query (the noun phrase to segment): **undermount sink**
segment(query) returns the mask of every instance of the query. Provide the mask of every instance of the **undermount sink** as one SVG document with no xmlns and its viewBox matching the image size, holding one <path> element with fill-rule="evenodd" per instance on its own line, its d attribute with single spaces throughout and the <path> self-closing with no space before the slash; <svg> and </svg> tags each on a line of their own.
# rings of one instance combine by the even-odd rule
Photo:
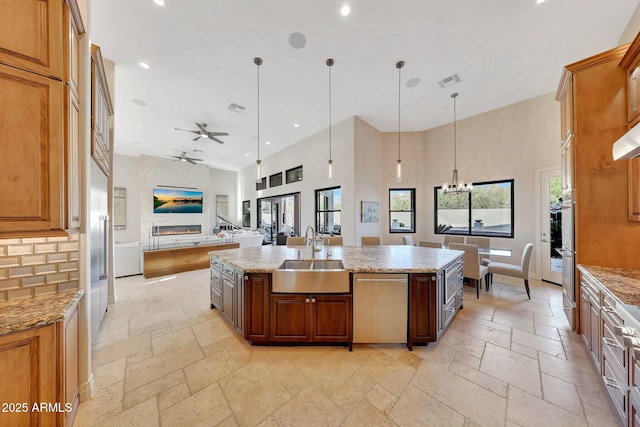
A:
<svg viewBox="0 0 640 427">
<path fill-rule="evenodd" d="M 285 260 L 278 269 L 273 271 L 272 276 L 272 291 L 275 293 L 342 293 L 349 292 L 349 275 L 348 271 L 344 270 L 344 266 L 341 260 L 319 260 Z"/>
</svg>

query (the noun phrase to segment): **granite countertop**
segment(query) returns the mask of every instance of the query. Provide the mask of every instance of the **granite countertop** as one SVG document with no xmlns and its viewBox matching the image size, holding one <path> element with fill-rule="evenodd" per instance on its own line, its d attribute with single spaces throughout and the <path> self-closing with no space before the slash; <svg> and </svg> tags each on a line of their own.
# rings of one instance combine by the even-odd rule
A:
<svg viewBox="0 0 640 427">
<path fill-rule="evenodd" d="M 600 283 L 624 304 L 635 306 L 640 306 L 640 271 L 634 270 L 586 265 L 578 265 Z"/>
<path fill-rule="evenodd" d="M 330 253 L 330 259 L 341 259 L 346 270 L 353 273 L 435 273 L 463 255 L 462 251 L 429 248 L 404 245 L 381 245 L 377 246 L 354 247 L 346 246 L 325 246 L 322 251 L 315 254 L 315 259 L 327 259 L 327 252 Z M 285 259 L 312 259 L 311 246 L 290 247 L 284 246 L 261 246 L 211 252 L 210 254 L 248 273 L 269 273 L 277 269 Z"/>
<path fill-rule="evenodd" d="M 8 301 L 0 303 L 0 335 L 26 330 L 32 328 L 50 325 L 65 318 L 74 311 L 84 293 L 84 290 L 75 289 L 56 293 L 44 294 L 29 298 L 25 298 Z"/>
</svg>

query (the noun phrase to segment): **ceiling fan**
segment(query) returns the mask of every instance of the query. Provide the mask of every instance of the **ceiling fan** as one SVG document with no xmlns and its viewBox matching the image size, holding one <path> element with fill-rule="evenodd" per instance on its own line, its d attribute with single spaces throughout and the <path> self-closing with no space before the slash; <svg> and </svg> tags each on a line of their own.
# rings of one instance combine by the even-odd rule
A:
<svg viewBox="0 0 640 427">
<path fill-rule="evenodd" d="M 226 136 L 230 135 L 226 132 L 211 132 L 206 130 L 207 124 L 205 123 L 195 123 L 200 130 L 190 130 L 175 128 L 176 130 L 185 131 L 193 133 L 198 134 L 198 136 L 192 140 L 196 141 L 203 138 L 211 139 L 221 144 L 225 142 L 215 137 L 218 136 Z"/>
<path fill-rule="evenodd" d="M 196 162 L 201 161 L 203 161 L 203 159 L 194 158 L 186 156 L 186 152 L 184 151 L 183 151 L 180 156 L 169 156 L 184 162 L 188 162 L 192 164 L 196 164 Z"/>
</svg>

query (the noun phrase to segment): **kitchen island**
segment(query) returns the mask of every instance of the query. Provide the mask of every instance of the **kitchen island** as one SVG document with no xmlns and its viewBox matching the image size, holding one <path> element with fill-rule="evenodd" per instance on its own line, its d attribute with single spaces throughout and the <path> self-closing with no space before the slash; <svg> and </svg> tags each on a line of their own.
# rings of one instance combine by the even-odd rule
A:
<svg viewBox="0 0 640 427">
<path fill-rule="evenodd" d="M 272 344 L 333 343 L 346 345 L 351 349 L 356 329 L 356 342 L 386 343 L 399 341 L 386 341 L 382 330 L 378 335 L 375 330 L 394 319 L 406 338 L 402 340 L 411 351 L 414 344 L 425 345 L 438 339 L 462 306 L 462 251 L 457 251 L 409 246 L 325 247 L 321 252 L 312 252 L 312 247 L 263 246 L 211 252 L 211 307 L 220 309 L 223 314 L 244 336 L 252 344 Z M 306 289 L 302 292 L 286 291 L 274 287 L 274 273 L 279 273 L 285 260 L 314 260 L 340 260 L 348 279 L 346 287 L 340 290 Z M 388 302 L 370 297 L 384 287 L 386 283 L 395 283 L 399 292 L 403 292 L 405 296 Z M 374 335 L 360 334 L 371 341 L 358 340 L 358 331 L 371 330 Z M 338 272 L 334 268 L 321 271 Z"/>
</svg>

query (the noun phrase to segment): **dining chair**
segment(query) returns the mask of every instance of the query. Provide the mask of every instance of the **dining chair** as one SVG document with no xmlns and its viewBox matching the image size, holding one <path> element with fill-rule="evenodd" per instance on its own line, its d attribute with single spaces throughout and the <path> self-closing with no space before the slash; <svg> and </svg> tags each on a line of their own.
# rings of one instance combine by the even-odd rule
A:
<svg viewBox="0 0 640 427">
<path fill-rule="evenodd" d="M 444 248 L 448 247 L 450 243 L 457 243 L 464 244 L 465 242 L 465 236 L 445 235 L 444 240 Z"/>
<path fill-rule="evenodd" d="M 403 240 L 403 244 L 406 245 L 414 246 L 414 242 L 412 236 L 402 236 Z"/>
<path fill-rule="evenodd" d="M 303 237 L 287 237 L 287 241 L 286 242 L 288 247 L 295 246 L 304 246 L 305 244 L 305 238 Z"/>
<path fill-rule="evenodd" d="M 381 244 L 379 236 L 362 236 L 361 239 L 361 244 L 362 246 L 373 245 L 379 245 Z"/>
<path fill-rule="evenodd" d="M 457 243 L 451 243 L 448 249 L 464 251 L 463 260 L 463 276 L 474 281 L 474 286 L 475 284 L 478 300 L 483 278 L 485 281 L 489 280 L 487 276 L 489 272 L 487 266 L 481 265 L 478 252 L 478 246 L 474 245 Z"/>
<path fill-rule="evenodd" d="M 486 237 L 474 237 L 470 236 L 466 238 L 466 243 L 476 245 L 478 246 L 479 250 L 484 249 L 488 252 L 490 248 L 490 238 Z M 490 263 L 490 258 L 489 254 L 481 254 L 481 263 L 486 266 Z"/>
<path fill-rule="evenodd" d="M 330 236 L 328 237 L 324 237 L 323 240 L 323 244 L 326 246 L 342 246 L 343 244 L 343 240 L 342 236 Z"/>
<path fill-rule="evenodd" d="M 507 263 L 491 261 L 488 265 L 489 275 L 489 283 L 487 283 L 487 289 L 492 281 L 492 277 L 494 273 L 523 279 L 528 298 L 531 299 L 530 294 L 530 290 L 528 282 L 529 268 L 533 247 L 533 243 L 527 243 L 524 248 L 523 251 L 520 265 L 518 265 Z"/>
<path fill-rule="evenodd" d="M 443 249 L 442 243 L 433 241 L 419 241 L 418 245 L 421 247 L 427 247 Z"/>
</svg>

